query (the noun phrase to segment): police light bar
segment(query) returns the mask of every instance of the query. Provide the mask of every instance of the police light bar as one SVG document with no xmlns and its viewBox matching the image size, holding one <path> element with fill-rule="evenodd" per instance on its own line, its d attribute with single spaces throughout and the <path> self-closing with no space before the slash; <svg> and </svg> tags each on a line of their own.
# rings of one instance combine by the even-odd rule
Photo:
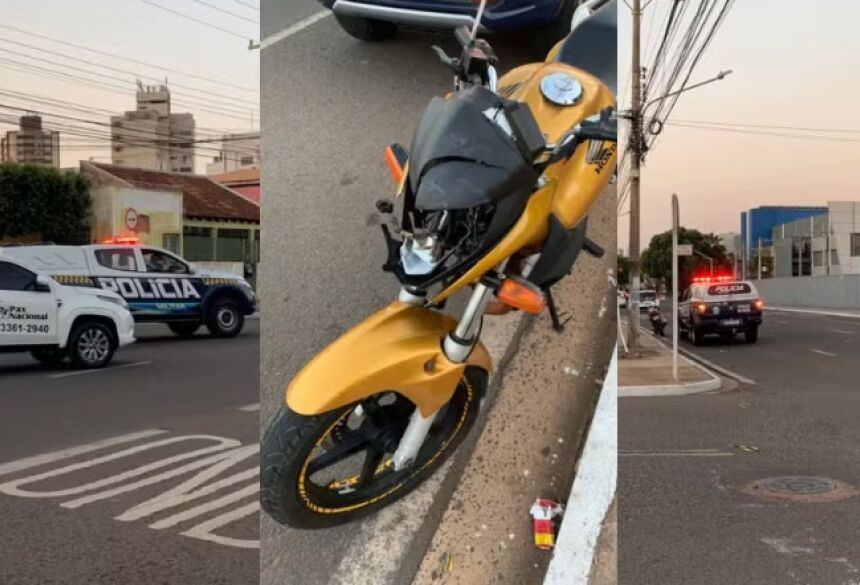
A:
<svg viewBox="0 0 860 585">
<path fill-rule="evenodd" d="M 730 275 L 719 275 L 713 276 L 709 275 L 707 276 L 693 276 L 693 283 L 707 284 L 711 283 L 720 282 L 729 282 L 735 279 Z"/>
<path fill-rule="evenodd" d="M 124 237 L 114 236 L 103 241 L 102 244 L 125 245 L 135 245 L 139 244 L 139 238 L 134 236 L 128 236 Z"/>
</svg>

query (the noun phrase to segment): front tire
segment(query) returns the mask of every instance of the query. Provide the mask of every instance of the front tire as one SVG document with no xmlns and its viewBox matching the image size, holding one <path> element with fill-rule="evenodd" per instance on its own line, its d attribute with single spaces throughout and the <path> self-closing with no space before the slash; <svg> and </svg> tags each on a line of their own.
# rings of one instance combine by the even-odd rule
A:
<svg viewBox="0 0 860 585">
<path fill-rule="evenodd" d="M 209 308 L 206 319 L 206 327 L 213 336 L 223 338 L 229 338 L 237 336 L 241 331 L 244 325 L 244 314 L 233 300 L 226 298 L 215 300 Z"/>
<path fill-rule="evenodd" d="M 702 336 L 701 329 L 694 324 L 692 324 L 689 333 L 692 344 L 699 347 L 702 343 Z"/>
<path fill-rule="evenodd" d="M 103 323 L 93 321 L 77 324 L 69 338 L 68 350 L 71 361 L 76 368 L 85 369 L 94 369 L 104 367 L 110 362 L 117 347 L 117 343 L 113 332 Z"/>
<path fill-rule="evenodd" d="M 342 524 L 372 513 L 406 495 L 426 479 L 452 454 L 474 424 L 487 383 L 487 373 L 479 368 L 468 367 L 452 398 L 437 415 L 430 432 L 412 465 L 399 471 L 394 469 L 391 458 L 413 407 L 411 402 L 398 395 L 395 401 L 399 432 L 392 441 L 392 435 L 376 434 L 373 439 L 364 437 L 365 424 L 377 434 L 380 427 L 372 414 L 365 414 L 357 428 L 348 428 L 358 402 L 315 416 L 301 415 L 283 407 L 268 427 L 261 449 L 261 508 L 278 523 L 299 528 L 324 528 Z M 365 413 L 379 412 L 381 400 L 392 393 L 382 393 L 361 402 Z M 359 474 L 340 479 L 351 460 L 361 468 Z M 355 450 L 362 440 L 369 446 L 363 450 Z M 331 479 L 327 476 L 331 473 L 337 474 Z M 323 447 L 322 453 L 313 454 Z"/>
<path fill-rule="evenodd" d="M 397 28 L 393 23 L 379 20 L 335 14 L 335 17 L 342 29 L 351 36 L 357 39 L 368 42 L 378 42 L 387 40 L 396 36 Z"/>
</svg>

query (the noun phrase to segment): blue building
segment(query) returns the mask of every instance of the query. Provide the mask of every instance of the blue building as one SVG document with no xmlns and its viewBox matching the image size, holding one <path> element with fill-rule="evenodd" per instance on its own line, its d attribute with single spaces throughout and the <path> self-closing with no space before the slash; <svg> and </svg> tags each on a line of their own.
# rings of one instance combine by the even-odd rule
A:
<svg viewBox="0 0 860 585">
<path fill-rule="evenodd" d="M 742 256 L 749 258 L 756 253 L 760 240 L 763 246 L 771 244 L 772 230 L 775 226 L 797 220 L 819 215 L 824 215 L 828 213 L 828 206 L 819 207 L 761 206 L 741 213 L 740 217 L 741 251 Z"/>
</svg>

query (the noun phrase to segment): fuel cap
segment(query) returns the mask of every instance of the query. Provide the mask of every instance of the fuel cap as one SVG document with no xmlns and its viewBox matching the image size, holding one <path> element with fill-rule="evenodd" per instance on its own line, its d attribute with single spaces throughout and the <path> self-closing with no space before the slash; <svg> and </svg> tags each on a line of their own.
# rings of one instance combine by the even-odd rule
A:
<svg viewBox="0 0 860 585">
<path fill-rule="evenodd" d="M 552 103 L 562 106 L 574 105 L 581 99 L 583 92 L 580 82 L 573 76 L 562 72 L 548 75 L 542 79 L 540 86 L 541 92 L 546 99 Z"/>
</svg>

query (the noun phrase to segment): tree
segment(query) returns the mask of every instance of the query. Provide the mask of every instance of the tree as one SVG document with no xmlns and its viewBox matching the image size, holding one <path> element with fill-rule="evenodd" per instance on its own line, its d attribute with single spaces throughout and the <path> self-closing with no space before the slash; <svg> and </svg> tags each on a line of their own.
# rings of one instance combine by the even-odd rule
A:
<svg viewBox="0 0 860 585">
<path fill-rule="evenodd" d="M 83 244 L 89 241 L 89 212 L 91 201 L 86 180 L 76 173 L 60 171 L 54 168 L 36 165 L 7 163 L 0 165 L 0 241 L 29 240 L 51 241 L 60 244 Z"/>
<path fill-rule="evenodd" d="M 620 254 L 617 257 L 617 275 L 618 285 L 622 287 L 629 285 L 630 269 L 630 261 L 628 257 Z"/>
<path fill-rule="evenodd" d="M 672 277 L 671 271 L 672 235 L 671 231 L 667 231 L 653 236 L 647 248 L 641 256 L 641 263 L 642 271 L 653 279 L 669 285 Z M 727 256 L 725 247 L 721 243 L 719 237 L 712 233 L 702 233 L 697 230 L 679 227 L 678 244 L 692 244 L 695 251 L 712 258 L 715 272 L 723 272 L 731 268 L 731 262 Z M 679 257 L 679 288 L 684 289 L 691 283 L 693 273 L 709 271 L 710 264 L 707 259 L 694 254 L 692 257 Z"/>
</svg>

